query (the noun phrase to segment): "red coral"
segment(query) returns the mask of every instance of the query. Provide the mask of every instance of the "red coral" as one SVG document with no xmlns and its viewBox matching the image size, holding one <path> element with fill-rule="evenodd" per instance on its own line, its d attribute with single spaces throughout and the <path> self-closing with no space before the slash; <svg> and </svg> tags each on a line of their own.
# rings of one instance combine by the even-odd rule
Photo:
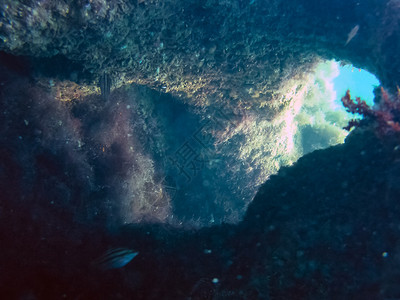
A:
<svg viewBox="0 0 400 300">
<path fill-rule="evenodd" d="M 354 114 L 356 113 L 362 115 L 366 121 L 362 122 L 359 120 L 351 120 L 348 125 L 343 129 L 349 130 L 354 127 L 358 127 L 364 124 L 370 124 L 372 123 L 378 134 L 382 137 L 391 134 L 400 133 L 400 89 L 398 88 L 397 96 L 395 97 L 390 96 L 382 87 L 381 90 L 380 103 L 373 108 L 367 105 L 366 102 L 358 97 L 355 100 L 351 99 L 350 92 L 348 89 L 345 96 L 341 99 L 343 104 L 347 111 Z"/>
</svg>

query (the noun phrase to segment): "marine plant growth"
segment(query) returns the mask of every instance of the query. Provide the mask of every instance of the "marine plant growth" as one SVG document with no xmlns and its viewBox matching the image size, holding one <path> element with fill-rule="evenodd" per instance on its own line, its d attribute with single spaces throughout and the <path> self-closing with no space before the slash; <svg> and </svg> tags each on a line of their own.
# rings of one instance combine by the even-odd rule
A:
<svg viewBox="0 0 400 300">
<path fill-rule="evenodd" d="M 343 128 L 349 131 L 354 127 L 372 126 L 379 137 L 384 137 L 390 135 L 400 135 L 400 90 L 398 86 L 396 96 L 391 95 L 381 87 L 379 95 L 375 96 L 377 100 L 375 105 L 371 107 L 363 100 L 359 96 L 352 100 L 348 89 L 345 95 L 341 100 L 347 111 L 353 114 L 358 114 L 364 117 L 360 120 L 354 119 L 350 120 L 348 125 Z"/>
</svg>

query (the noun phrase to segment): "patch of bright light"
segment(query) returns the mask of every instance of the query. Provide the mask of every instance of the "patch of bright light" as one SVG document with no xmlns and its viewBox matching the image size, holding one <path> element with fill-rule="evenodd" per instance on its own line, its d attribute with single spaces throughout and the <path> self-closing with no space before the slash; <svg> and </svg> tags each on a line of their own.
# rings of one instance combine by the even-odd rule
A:
<svg viewBox="0 0 400 300">
<path fill-rule="evenodd" d="M 247 168 L 249 174 L 255 170 L 260 171 L 252 182 L 252 187 L 258 186 L 282 166 L 291 164 L 304 154 L 338 144 L 343 143 L 349 132 L 342 128 L 347 126 L 349 121 L 356 116 L 347 113 L 340 100 L 345 94 L 347 89 L 350 89 L 352 97 L 358 96 L 372 101 L 374 85 L 379 84 L 377 80 L 370 80 L 372 74 L 367 74 L 355 68 L 352 73 L 352 67 L 340 67 L 339 63 L 334 61 L 325 61 L 317 66 L 315 70 L 300 80 L 294 79 L 288 81 L 278 90 L 282 97 L 278 107 L 284 109 L 271 121 L 250 113 L 244 116 L 242 121 L 237 128 L 235 134 L 240 133 L 245 142 L 241 142 L 237 156 Z M 349 78 L 349 73 L 356 77 Z"/>
<path fill-rule="evenodd" d="M 310 78 L 307 83 L 308 91 L 304 98 L 301 110 L 296 116 L 297 125 L 296 144 L 299 150 L 298 152 L 305 154 L 314 150 L 328 147 L 339 143 L 343 143 L 348 132 L 342 129 L 347 125 L 349 120 L 358 117 L 346 112 L 346 110 L 341 102 L 341 98 L 345 95 L 346 91 L 350 90 L 352 97 L 359 97 L 372 106 L 374 97 L 373 90 L 379 83 L 375 76 L 363 70 L 357 69 L 350 65 L 340 66 L 338 62 L 334 61 L 327 61 L 319 64 Z"/>
<path fill-rule="evenodd" d="M 351 65 L 339 66 L 339 64 L 335 62 L 338 66 L 339 72 L 338 76 L 333 80 L 334 88 L 339 98 L 338 100 L 345 95 L 346 91 L 350 90 L 351 94 L 354 98 L 356 96 L 366 101 L 368 105 L 373 105 L 374 94 L 373 93 L 374 88 L 380 85 L 379 80 L 372 74 L 362 69 L 358 69 Z"/>
</svg>

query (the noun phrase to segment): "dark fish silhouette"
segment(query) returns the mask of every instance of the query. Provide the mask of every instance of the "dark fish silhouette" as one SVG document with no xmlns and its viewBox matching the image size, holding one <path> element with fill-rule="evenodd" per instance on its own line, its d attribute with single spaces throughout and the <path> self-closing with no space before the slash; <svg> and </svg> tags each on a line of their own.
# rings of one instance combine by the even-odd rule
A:
<svg viewBox="0 0 400 300">
<path fill-rule="evenodd" d="M 347 42 L 346 40 L 345 46 L 356 36 L 360 27 L 359 25 L 355 25 L 357 26 L 353 27 L 351 31 L 349 32 Z"/>
<path fill-rule="evenodd" d="M 101 256 L 94 261 L 93 260 L 93 265 L 103 270 L 121 268 L 128 264 L 133 258 L 139 254 L 139 252 L 126 248 L 115 248 L 111 249 L 106 252 Z"/>
<path fill-rule="evenodd" d="M 104 72 L 100 77 L 99 83 L 101 92 L 101 95 L 104 100 L 108 100 L 110 94 L 111 88 L 111 84 L 112 84 L 110 76 L 106 73 Z"/>
</svg>

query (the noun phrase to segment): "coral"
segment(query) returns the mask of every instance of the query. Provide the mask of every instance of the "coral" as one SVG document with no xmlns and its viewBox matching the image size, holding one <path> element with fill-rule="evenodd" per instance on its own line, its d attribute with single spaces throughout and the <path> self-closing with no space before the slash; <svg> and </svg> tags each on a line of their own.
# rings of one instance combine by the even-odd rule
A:
<svg viewBox="0 0 400 300">
<path fill-rule="evenodd" d="M 359 127 L 365 125 L 372 125 L 379 137 L 396 134 L 400 134 L 400 91 L 397 86 L 397 96 L 391 95 L 381 87 L 380 91 L 379 102 L 374 107 L 370 107 L 366 102 L 358 97 L 355 100 L 351 98 L 349 89 L 341 100 L 344 106 L 348 112 L 355 114 L 361 114 L 366 120 L 350 120 L 349 124 L 343 129 L 350 130 L 354 127 Z"/>
</svg>

